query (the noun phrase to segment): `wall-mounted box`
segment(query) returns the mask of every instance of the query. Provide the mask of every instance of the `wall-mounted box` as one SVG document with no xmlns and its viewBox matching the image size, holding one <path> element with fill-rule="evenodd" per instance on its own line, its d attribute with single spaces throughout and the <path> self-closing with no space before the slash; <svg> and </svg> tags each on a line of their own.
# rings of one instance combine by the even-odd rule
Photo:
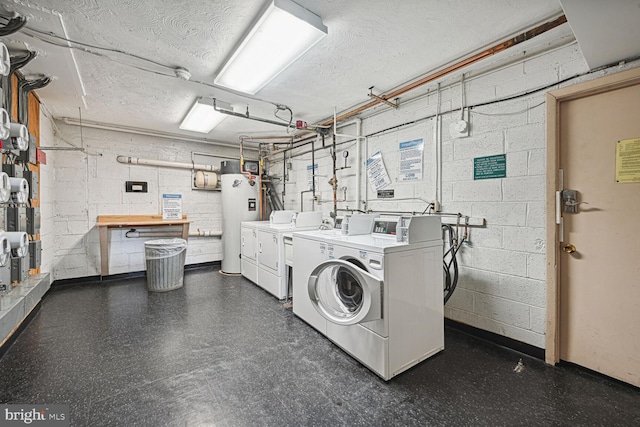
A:
<svg viewBox="0 0 640 427">
<path fill-rule="evenodd" d="M 41 219 L 40 208 L 26 208 L 26 230 L 27 234 L 31 235 L 35 235 L 40 233 L 41 225 Z"/>
<path fill-rule="evenodd" d="M 25 257 L 21 258 L 16 258 L 11 260 L 11 282 L 21 282 L 25 281 L 28 277 L 29 268 L 30 264 L 30 257 L 28 252 Z"/>
<path fill-rule="evenodd" d="M 29 264 L 30 269 L 35 269 L 41 267 L 41 254 L 42 248 L 40 240 L 33 240 L 29 242 L 29 250 L 30 266 Z"/>
<path fill-rule="evenodd" d="M 29 146 L 27 150 L 23 151 L 14 151 L 17 155 L 17 159 L 22 162 L 36 164 L 37 160 L 36 154 L 37 148 L 37 144 L 36 137 L 30 133 L 29 136 Z"/>
<path fill-rule="evenodd" d="M 5 291 L 9 291 L 12 289 L 11 278 L 11 262 L 8 262 L 6 266 L 0 266 L 0 291 L 4 290 Z"/>
<path fill-rule="evenodd" d="M 126 181 L 125 186 L 126 192 L 140 192 L 147 193 L 148 191 L 148 183 L 146 182 L 134 181 Z"/>
<path fill-rule="evenodd" d="M 27 217 L 26 208 L 22 207 L 6 207 L 6 214 L 7 218 L 6 221 L 7 231 L 20 231 L 27 232 Z"/>
<path fill-rule="evenodd" d="M 39 194 L 38 190 L 39 186 L 39 174 L 34 171 L 25 170 L 23 173 L 23 177 L 28 181 L 29 187 L 29 199 L 39 199 Z"/>
<path fill-rule="evenodd" d="M 4 207 L 0 207 L 0 230 L 7 230 L 6 221 L 7 214 L 6 212 L 6 208 Z"/>
<path fill-rule="evenodd" d="M 23 177 L 24 169 L 21 165 L 15 164 L 3 164 L 2 167 L 2 171 L 6 173 L 11 177 L 21 178 Z"/>
</svg>

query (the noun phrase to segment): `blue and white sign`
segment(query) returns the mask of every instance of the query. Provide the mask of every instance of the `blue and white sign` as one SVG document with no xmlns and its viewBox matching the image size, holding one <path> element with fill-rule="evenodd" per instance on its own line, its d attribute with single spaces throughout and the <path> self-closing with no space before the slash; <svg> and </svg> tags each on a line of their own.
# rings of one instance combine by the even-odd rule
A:
<svg viewBox="0 0 640 427">
<path fill-rule="evenodd" d="M 422 138 L 399 143 L 400 158 L 399 173 L 398 181 L 405 182 L 422 180 L 423 176 L 423 160 L 424 142 Z"/>
<path fill-rule="evenodd" d="M 162 199 L 162 220 L 182 220 L 182 194 L 163 194 Z"/>
</svg>

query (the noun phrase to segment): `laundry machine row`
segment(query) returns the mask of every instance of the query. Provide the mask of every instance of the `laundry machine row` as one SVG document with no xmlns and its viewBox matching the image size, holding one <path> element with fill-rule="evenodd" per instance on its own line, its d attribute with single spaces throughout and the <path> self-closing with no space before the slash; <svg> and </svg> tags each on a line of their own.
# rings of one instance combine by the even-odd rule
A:
<svg viewBox="0 0 640 427">
<path fill-rule="evenodd" d="M 390 218 L 374 218 L 355 215 L 349 219 L 349 229 L 368 229 L 368 234 L 352 235 L 321 231 L 294 232 L 293 312 L 385 380 L 389 379 L 444 349 L 444 335 L 442 257 L 443 248 L 440 218 L 424 216 Z"/>
<path fill-rule="evenodd" d="M 309 230 L 318 229 L 322 223 L 322 212 L 305 212 L 297 213 L 293 211 L 274 211 L 269 221 L 250 221 L 241 223 L 241 274 L 245 277 L 281 300 L 289 298 L 289 269 L 285 261 L 285 235 L 297 230 Z"/>
</svg>

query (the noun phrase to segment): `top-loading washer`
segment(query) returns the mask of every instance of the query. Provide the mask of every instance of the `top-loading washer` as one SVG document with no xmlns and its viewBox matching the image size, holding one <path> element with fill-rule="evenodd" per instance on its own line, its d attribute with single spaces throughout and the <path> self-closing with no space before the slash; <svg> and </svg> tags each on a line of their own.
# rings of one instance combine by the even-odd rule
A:
<svg viewBox="0 0 640 427">
<path fill-rule="evenodd" d="M 387 380 L 445 348 L 442 288 L 442 249 L 441 226 L 439 217 L 417 216 L 411 218 L 376 219 L 373 233 L 368 235 L 347 236 L 323 235 L 317 232 L 294 233 L 294 313 L 300 317 L 381 377 Z M 299 250 L 306 255 L 298 261 L 296 254 Z"/>
<path fill-rule="evenodd" d="M 297 230 L 307 230 L 318 229 L 322 223 L 322 212 L 312 212 L 286 213 L 278 213 L 268 221 L 258 221 L 242 222 L 241 227 L 241 271 L 242 275 L 281 300 L 289 297 L 289 270 L 285 261 L 285 235 Z"/>
</svg>

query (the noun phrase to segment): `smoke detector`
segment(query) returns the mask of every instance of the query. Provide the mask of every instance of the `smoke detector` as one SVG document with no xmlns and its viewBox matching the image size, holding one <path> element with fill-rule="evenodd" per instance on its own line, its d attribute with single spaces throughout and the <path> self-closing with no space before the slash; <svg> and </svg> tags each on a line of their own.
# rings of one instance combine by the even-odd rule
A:
<svg viewBox="0 0 640 427">
<path fill-rule="evenodd" d="M 191 73 L 185 68 L 181 67 L 177 67 L 174 71 L 176 76 L 180 79 L 185 81 L 189 81 L 191 77 Z"/>
</svg>

